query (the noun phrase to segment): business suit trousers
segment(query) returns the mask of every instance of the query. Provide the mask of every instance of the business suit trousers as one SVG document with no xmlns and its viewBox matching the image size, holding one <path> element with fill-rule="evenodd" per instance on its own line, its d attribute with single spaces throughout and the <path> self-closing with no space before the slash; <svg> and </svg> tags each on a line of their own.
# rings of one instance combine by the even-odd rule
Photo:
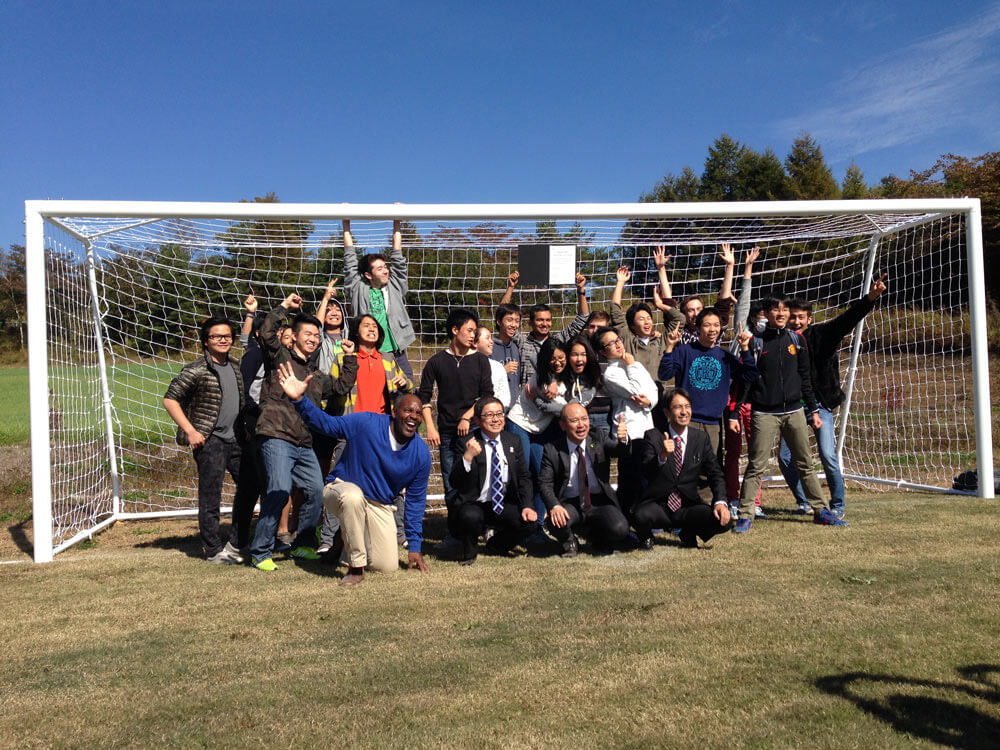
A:
<svg viewBox="0 0 1000 750">
<path fill-rule="evenodd" d="M 602 496 L 594 496 L 592 500 L 592 508 L 588 513 L 583 511 L 578 497 L 562 503 L 569 516 L 566 526 L 557 529 L 551 522 L 551 514 L 546 522 L 547 528 L 559 542 L 564 543 L 569 539 L 570 535 L 582 529 L 588 539 L 595 547 L 607 549 L 612 547 L 626 538 L 629 532 L 629 522 L 619 508 Z"/>
<path fill-rule="evenodd" d="M 749 446 L 749 458 L 741 490 L 739 517 L 753 519 L 753 499 L 759 492 L 763 472 L 772 453 L 777 435 L 780 434 L 788 446 L 796 468 L 801 479 L 804 492 L 817 515 L 825 506 L 820 485 L 814 468 L 809 441 L 809 429 L 802 408 L 787 414 L 766 414 L 754 412 L 751 419 L 751 434 Z"/>
<path fill-rule="evenodd" d="M 467 502 L 449 509 L 449 518 L 454 514 L 454 527 L 462 544 L 462 559 L 471 559 L 476 556 L 478 540 L 488 525 L 494 527 L 496 531 L 492 545 L 503 551 L 508 550 L 519 542 L 533 530 L 537 530 L 537 524 L 522 521 L 519 505 L 512 503 L 505 503 L 500 514 L 495 512 L 490 502 Z"/>
<path fill-rule="evenodd" d="M 684 506 L 672 513 L 661 502 L 647 501 L 638 506 L 634 511 L 633 518 L 638 536 L 644 538 L 649 536 L 653 528 L 679 528 L 683 531 L 695 534 L 705 541 L 716 535 L 727 531 L 732 525 L 732 521 L 725 525 L 720 524 L 713 511 L 713 506 L 699 504 Z"/>
<path fill-rule="evenodd" d="M 365 568 L 378 572 L 392 572 L 399 568 L 399 560 L 394 513 L 395 506 L 368 499 L 356 484 L 337 479 L 324 487 L 323 497 L 324 507 L 340 519 L 346 561 L 352 568 Z"/>
</svg>

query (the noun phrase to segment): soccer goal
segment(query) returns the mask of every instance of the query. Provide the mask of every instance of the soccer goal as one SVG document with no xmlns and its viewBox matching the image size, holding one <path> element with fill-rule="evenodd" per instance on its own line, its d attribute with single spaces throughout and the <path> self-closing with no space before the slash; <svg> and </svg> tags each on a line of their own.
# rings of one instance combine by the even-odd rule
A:
<svg viewBox="0 0 1000 750">
<path fill-rule="evenodd" d="M 872 488 L 918 488 L 951 492 L 955 475 L 978 467 L 980 497 L 994 496 L 980 206 L 977 199 L 660 204 L 408 205 L 26 201 L 34 557 L 41 562 L 117 520 L 196 514 L 195 472 L 188 450 L 174 445 L 175 429 L 160 402 L 168 382 L 198 351 L 197 327 L 209 313 L 222 312 L 238 323 L 246 294 L 253 293 L 266 311 L 294 290 L 315 310 L 329 280 L 343 278 L 342 219 L 350 219 L 357 252 L 387 251 L 394 220 L 400 220 L 409 285 L 407 303 L 418 340 L 408 351 L 416 372 L 445 341 L 443 323 L 450 307 L 474 307 L 487 322 L 518 262 L 518 246 L 575 245 L 577 269 L 587 277 L 591 310 L 607 308 L 620 264 L 633 270 L 628 296 L 650 300 L 655 274 L 651 256 L 657 245 L 667 246 L 673 297 L 702 294 L 712 303 L 724 277 L 719 245 L 731 242 L 737 254 L 733 294 L 740 293 L 744 251 L 757 244 L 762 250 L 751 281 L 754 299 L 781 292 L 812 300 L 817 322 L 832 317 L 863 295 L 875 274 L 888 274 L 888 293 L 843 344 L 841 362 L 848 400 L 838 413 L 838 444 L 846 480 Z M 574 287 L 519 287 L 513 299 L 523 307 L 544 301 L 553 307 L 556 331 L 576 314 Z"/>
</svg>

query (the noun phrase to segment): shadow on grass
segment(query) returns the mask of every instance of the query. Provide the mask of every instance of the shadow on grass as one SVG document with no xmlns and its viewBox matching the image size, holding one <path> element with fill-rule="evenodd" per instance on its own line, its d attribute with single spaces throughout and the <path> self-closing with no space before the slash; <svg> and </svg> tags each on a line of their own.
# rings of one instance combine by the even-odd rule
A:
<svg viewBox="0 0 1000 750">
<path fill-rule="evenodd" d="M 8 531 L 12 540 L 19 550 L 28 555 L 34 554 L 33 544 L 28 538 L 25 528 L 31 522 L 30 519 L 8 526 Z"/>
<path fill-rule="evenodd" d="M 193 534 L 182 536 L 165 536 L 137 543 L 133 546 L 138 549 L 155 548 L 180 551 L 190 557 L 203 558 L 202 544 L 198 536 Z M 224 533 L 221 538 L 228 539 L 228 533 Z"/>
<path fill-rule="evenodd" d="M 1000 685 L 997 680 L 1000 666 L 987 664 L 975 664 L 956 670 L 967 683 L 915 679 L 896 675 L 884 675 L 859 672 L 827 676 L 816 680 L 816 686 L 823 691 L 850 701 L 871 715 L 890 724 L 897 730 L 953 748 L 1000 747 Z M 991 715 L 969 704 L 973 701 L 985 702 L 999 708 Z"/>
</svg>

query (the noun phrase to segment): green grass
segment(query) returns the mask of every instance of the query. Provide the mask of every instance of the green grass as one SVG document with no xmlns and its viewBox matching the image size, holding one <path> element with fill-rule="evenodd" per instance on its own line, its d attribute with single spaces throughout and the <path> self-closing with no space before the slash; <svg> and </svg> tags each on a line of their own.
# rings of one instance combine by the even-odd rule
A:
<svg viewBox="0 0 1000 750">
<path fill-rule="evenodd" d="M 360 588 L 342 590 L 328 567 L 282 560 L 273 575 L 242 567 L 209 566 L 198 558 L 194 523 L 159 520 L 140 536 L 133 524 L 120 524 L 101 536 L 95 549 L 67 551 L 49 566 L 0 566 L 0 657 L 5 667 L 5 710 L 0 711 L 0 746 L 194 746 L 537 747 L 929 747 L 933 746 L 996 747 L 1000 741 L 1000 648 L 996 504 L 913 493 L 878 495 L 850 492 L 850 529 L 817 528 L 804 519 L 778 512 L 743 537 L 725 535 L 708 550 L 684 550 L 672 543 L 606 558 L 482 558 L 469 569 L 429 556 L 430 574 L 371 575 Z M 439 539 L 443 524 L 433 516 L 428 535 Z M 788 496 L 773 492 L 764 501 L 781 503 Z"/>
<path fill-rule="evenodd" d="M 29 383 L 28 367 L 0 368 L 0 445 L 14 445 L 27 442 L 30 436 L 28 395 Z"/>
</svg>

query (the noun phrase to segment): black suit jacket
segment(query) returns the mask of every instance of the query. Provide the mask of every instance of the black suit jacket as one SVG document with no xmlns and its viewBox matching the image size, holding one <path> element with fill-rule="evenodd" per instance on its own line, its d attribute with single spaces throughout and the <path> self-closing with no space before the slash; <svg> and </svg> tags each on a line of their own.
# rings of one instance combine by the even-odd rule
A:
<svg viewBox="0 0 1000 750">
<path fill-rule="evenodd" d="M 456 441 L 454 450 L 455 454 L 453 467 L 450 476 L 451 483 L 457 494 L 453 501 L 453 506 L 458 507 L 467 502 L 476 502 L 487 479 L 487 465 L 486 452 L 490 450 L 485 438 L 478 428 Z M 511 433 L 501 432 L 499 438 L 508 466 L 508 480 L 504 492 L 504 502 L 508 503 L 516 500 L 521 509 L 532 507 L 533 487 L 520 439 Z M 470 472 L 465 470 L 463 458 L 468 441 L 473 435 L 482 446 L 483 450 L 472 460 Z"/>
<path fill-rule="evenodd" d="M 563 434 L 544 446 L 539 477 L 539 490 L 546 507 L 550 510 L 557 505 L 562 504 L 570 478 L 570 459 L 567 435 Z M 616 507 L 620 507 L 617 495 L 610 483 L 610 457 L 625 455 L 626 446 L 596 427 L 592 427 L 585 444 L 585 450 L 599 484 L 599 488 L 591 488 L 592 494 L 604 494 Z"/>
<path fill-rule="evenodd" d="M 648 483 L 640 502 L 658 502 L 665 505 L 670 494 L 676 489 L 681 497 L 683 506 L 705 504 L 698 492 L 699 476 L 706 476 L 713 496 L 713 502 L 726 500 L 725 477 L 717 458 L 712 449 L 708 435 L 703 432 L 689 428 L 687 432 L 687 445 L 680 473 L 676 472 L 672 455 L 660 466 L 659 455 L 663 445 L 664 433 L 657 429 L 647 430 L 641 445 L 641 458 L 643 471 Z"/>
</svg>

